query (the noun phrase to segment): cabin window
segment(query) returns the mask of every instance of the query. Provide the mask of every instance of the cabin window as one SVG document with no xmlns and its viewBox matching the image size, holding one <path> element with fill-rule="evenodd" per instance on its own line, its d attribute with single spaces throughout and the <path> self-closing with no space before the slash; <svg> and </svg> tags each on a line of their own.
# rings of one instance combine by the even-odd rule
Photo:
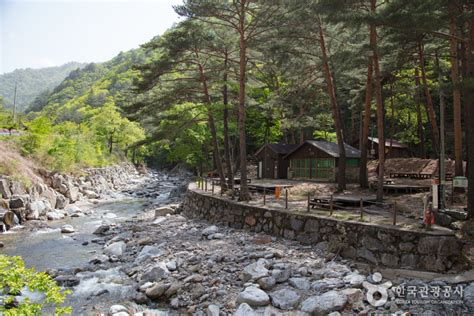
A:
<svg viewBox="0 0 474 316">
<path fill-rule="evenodd" d="M 334 171 L 334 159 L 291 159 L 291 166 L 294 178 L 302 178 L 325 179 L 330 178 Z"/>
<path fill-rule="evenodd" d="M 293 176 L 296 178 L 308 178 L 310 177 L 309 173 L 310 169 L 310 160 L 308 159 L 292 159 L 291 162 L 291 167 L 293 171 Z"/>
<path fill-rule="evenodd" d="M 359 159 L 353 158 L 350 158 L 346 159 L 346 166 L 349 167 L 358 167 L 359 165 Z"/>
</svg>

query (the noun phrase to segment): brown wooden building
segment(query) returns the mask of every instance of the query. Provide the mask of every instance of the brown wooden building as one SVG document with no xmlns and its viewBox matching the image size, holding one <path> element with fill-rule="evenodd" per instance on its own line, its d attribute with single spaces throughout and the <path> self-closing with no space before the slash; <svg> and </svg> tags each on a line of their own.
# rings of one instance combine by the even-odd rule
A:
<svg viewBox="0 0 474 316">
<path fill-rule="evenodd" d="M 407 158 L 412 156 L 409 150 L 408 146 L 394 139 L 385 139 L 385 147 L 386 159 L 393 158 Z M 374 159 L 378 159 L 378 153 L 379 139 L 374 137 L 368 137 L 368 157 Z M 352 144 L 355 147 L 360 149 L 360 144 L 359 139 Z"/>
<path fill-rule="evenodd" d="M 258 178 L 281 179 L 286 179 L 289 165 L 288 166 L 289 161 L 282 158 L 298 146 L 299 145 L 287 144 L 266 144 L 257 151 L 255 155 L 258 161 L 258 170 L 257 174 Z"/>
<path fill-rule="evenodd" d="M 335 182 L 337 178 L 338 167 L 339 163 L 339 149 L 336 143 L 325 141 L 307 140 L 284 157 L 289 161 L 289 178 L 298 179 L 309 179 L 318 181 Z M 347 181 L 354 182 L 358 181 L 360 157 L 360 151 L 345 143 L 346 159 L 346 177 Z"/>
</svg>

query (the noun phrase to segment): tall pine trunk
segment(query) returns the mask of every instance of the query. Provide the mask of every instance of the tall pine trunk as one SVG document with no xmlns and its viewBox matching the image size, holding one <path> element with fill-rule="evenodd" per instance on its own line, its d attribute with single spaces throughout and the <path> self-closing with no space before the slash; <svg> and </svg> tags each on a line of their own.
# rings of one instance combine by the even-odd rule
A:
<svg viewBox="0 0 474 316">
<path fill-rule="evenodd" d="M 422 83 L 426 99 L 426 109 L 431 129 L 432 140 L 434 152 L 437 154 L 439 151 L 439 131 L 436 119 L 432 97 L 429 88 L 427 80 L 425 64 L 424 48 L 421 40 L 419 40 L 418 45 L 419 62 L 420 66 L 421 75 Z"/>
<path fill-rule="evenodd" d="M 424 159 L 425 157 L 426 159 L 425 146 L 424 133 L 422 117 L 421 107 L 420 84 L 418 66 L 415 66 L 415 82 L 416 90 L 414 96 L 416 106 L 417 122 L 417 129 L 418 137 L 420 141 L 419 150 L 419 157 Z"/>
<path fill-rule="evenodd" d="M 377 33 L 375 24 L 371 22 L 370 43 L 373 53 L 374 73 L 375 77 L 374 83 L 377 111 L 377 124 L 378 146 L 378 171 L 377 194 L 377 202 L 383 202 L 383 191 L 385 167 L 385 148 L 384 125 L 384 114 L 381 83 L 381 76 L 378 53 L 377 42 Z M 376 6 L 376 0 L 371 0 L 371 13 L 375 16 Z"/>
<path fill-rule="evenodd" d="M 469 10 L 471 14 L 468 21 L 468 40 L 466 52 L 466 76 L 464 81 L 465 85 L 465 91 L 464 95 L 466 102 L 467 116 L 466 126 L 468 135 L 467 139 L 472 139 L 474 136 L 474 66 L 474 4 L 471 4 Z M 467 156 L 468 170 L 468 179 L 469 183 L 468 190 L 468 209 L 469 217 L 474 217 L 474 146 L 470 145 L 468 148 Z"/>
<path fill-rule="evenodd" d="M 210 96 L 206 78 L 202 64 L 199 63 L 198 66 L 199 67 L 200 79 L 202 86 L 206 104 L 207 104 L 208 123 L 211 133 L 212 144 L 213 150 L 214 162 L 218 172 L 221 185 L 221 189 L 224 193 L 227 189 L 222 163 L 222 160 L 219 148 L 216 126 L 211 107 L 212 105 L 212 101 Z M 200 59 L 197 50 L 196 55 L 197 59 Z"/>
<path fill-rule="evenodd" d="M 227 85 L 228 75 L 227 71 L 228 67 L 228 54 L 227 49 L 224 54 L 225 59 L 224 60 L 223 88 L 223 99 L 224 107 L 223 114 L 224 136 L 224 152 L 225 156 L 228 181 L 227 183 L 229 189 L 233 190 L 234 186 L 234 180 L 232 166 L 232 162 L 230 148 L 230 141 L 228 123 L 229 110 L 228 109 L 228 89 Z"/>
<path fill-rule="evenodd" d="M 319 39 L 322 57 L 323 65 L 327 87 L 328 93 L 330 97 L 332 106 L 332 112 L 336 133 L 339 151 L 339 158 L 337 170 L 337 176 L 338 190 L 345 190 L 346 186 L 346 157 L 342 127 L 340 109 L 337 101 L 333 78 L 329 64 L 327 52 L 323 30 L 321 21 L 318 17 L 319 29 Z"/>
<path fill-rule="evenodd" d="M 360 141 L 360 145 L 361 157 L 359 174 L 360 188 L 368 188 L 368 174 L 367 170 L 368 154 L 368 142 L 370 122 L 371 114 L 371 110 L 373 83 L 373 61 L 372 57 L 369 57 L 368 69 L 367 78 L 365 100 L 364 118 L 363 125 L 362 133 Z"/>
<path fill-rule="evenodd" d="M 453 108 L 454 138 L 455 167 L 455 176 L 463 176 L 462 144 L 462 137 L 461 114 L 461 96 L 459 76 L 458 51 L 456 19 L 456 13 L 454 8 L 451 8 L 450 25 L 450 50 L 451 72 L 451 78 L 453 86 Z"/>
<path fill-rule="evenodd" d="M 240 33 L 239 48 L 239 99 L 238 116 L 239 136 L 240 158 L 240 170 L 241 174 L 240 185 L 239 200 L 244 201 L 250 200 L 250 196 L 247 184 L 247 161 L 246 138 L 246 110 L 245 106 L 246 96 L 246 77 L 247 55 L 247 43 L 245 35 L 245 17 L 247 0 L 241 0 L 240 3 L 239 28 Z"/>
</svg>

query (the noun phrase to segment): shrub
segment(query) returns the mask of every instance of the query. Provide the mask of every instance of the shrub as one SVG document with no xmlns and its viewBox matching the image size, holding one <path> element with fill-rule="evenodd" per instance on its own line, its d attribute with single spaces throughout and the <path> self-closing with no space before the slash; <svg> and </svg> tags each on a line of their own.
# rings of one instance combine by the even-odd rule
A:
<svg viewBox="0 0 474 316">
<path fill-rule="evenodd" d="M 23 261 L 20 257 L 13 257 L 0 255 L 0 313 L 6 316 L 27 315 L 41 315 L 45 307 L 53 307 L 55 315 L 68 314 L 72 313 L 72 308 L 68 307 L 60 306 L 71 292 L 68 290 L 62 290 L 50 276 L 43 272 L 36 272 L 32 267 L 31 269 L 25 268 Z M 32 292 L 43 294 L 38 301 L 32 302 L 27 298 L 23 300 L 17 300 L 18 295 L 26 289 Z"/>
</svg>

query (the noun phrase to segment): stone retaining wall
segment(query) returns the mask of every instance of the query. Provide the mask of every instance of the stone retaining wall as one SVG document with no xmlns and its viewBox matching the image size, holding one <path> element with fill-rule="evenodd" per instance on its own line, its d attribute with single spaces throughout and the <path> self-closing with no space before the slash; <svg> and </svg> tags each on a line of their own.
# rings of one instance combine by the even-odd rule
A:
<svg viewBox="0 0 474 316">
<path fill-rule="evenodd" d="M 446 233 L 437 231 L 429 232 L 417 232 L 404 230 L 388 226 L 382 226 L 352 221 L 344 221 L 302 212 L 272 209 L 265 207 L 258 207 L 230 200 L 226 198 L 188 188 L 182 207 L 183 212 L 186 216 L 202 218 L 214 223 L 220 223 L 238 229 L 247 229 L 257 232 L 261 232 L 296 240 L 306 244 L 314 244 L 326 241 L 330 248 L 342 248 L 340 254 L 344 257 L 367 263 L 394 268 L 415 269 L 439 272 L 454 272 L 466 269 L 469 265 L 462 252 L 463 244 L 455 235 L 448 231 Z"/>
</svg>

